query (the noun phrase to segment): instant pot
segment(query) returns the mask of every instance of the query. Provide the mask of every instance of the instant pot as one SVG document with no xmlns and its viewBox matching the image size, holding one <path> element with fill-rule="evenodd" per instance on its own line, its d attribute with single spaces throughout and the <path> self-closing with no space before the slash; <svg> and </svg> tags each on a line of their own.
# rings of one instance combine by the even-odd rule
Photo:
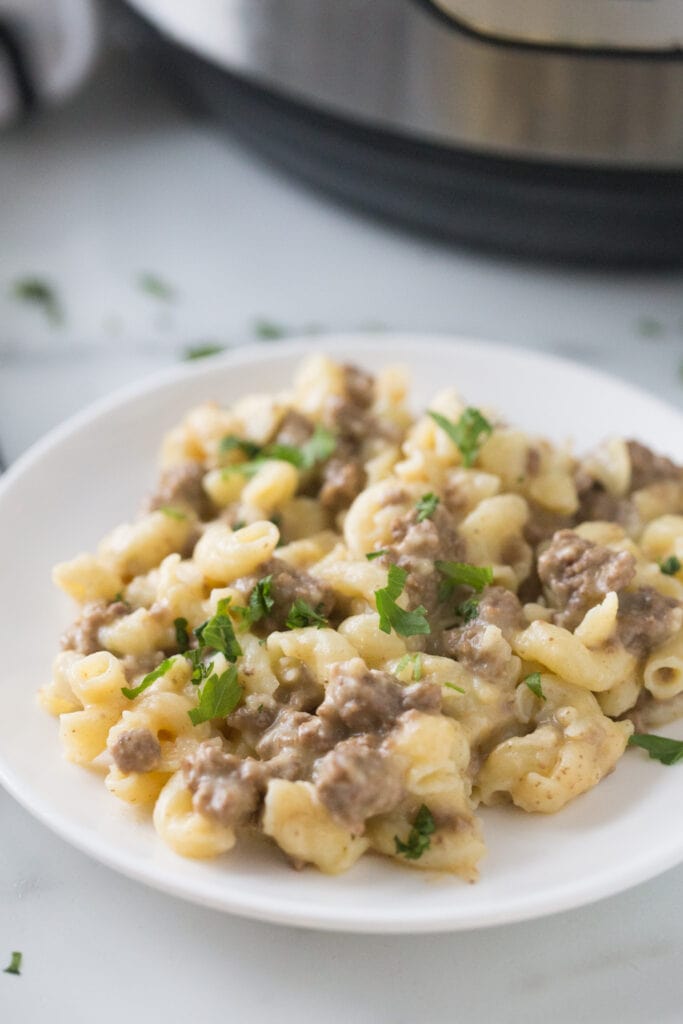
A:
<svg viewBox="0 0 683 1024">
<path fill-rule="evenodd" d="M 671 264 L 683 261 L 683 0 L 191 0 L 128 0 L 129 5 L 164 49 L 164 57 L 204 106 L 262 153 L 325 191 L 370 211 L 450 239 L 525 255 L 622 264 Z"/>
</svg>

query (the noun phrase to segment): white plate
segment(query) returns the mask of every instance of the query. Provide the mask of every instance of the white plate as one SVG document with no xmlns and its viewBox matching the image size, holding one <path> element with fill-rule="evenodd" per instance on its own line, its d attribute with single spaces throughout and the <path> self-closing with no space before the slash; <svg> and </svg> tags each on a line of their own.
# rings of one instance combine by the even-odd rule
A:
<svg viewBox="0 0 683 1024">
<path fill-rule="evenodd" d="M 407 870 L 379 858 L 366 857 L 346 875 L 330 879 L 311 870 L 295 873 L 278 853 L 255 843 L 209 863 L 180 859 L 158 842 L 150 823 L 110 796 L 100 778 L 62 760 L 55 721 L 37 707 L 34 694 L 47 678 L 60 631 L 74 611 L 50 586 L 51 564 L 93 547 L 107 529 L 130 516 L 153 481 L 160 437 L 189 407 L 210 396 L 226 404 L 247 392 L 281 389 L 302 354 L 313 347 L 311 340 L 239 349 L 224 357 L 178 367 L 97 404 L 58 429 L 24 456 L 0 481 L 0 591 L 2 659 L 0 678 L 0 781 L 30 811 L 74 845 L 125 874 L 182 897 L 236 913 L 277 922 L 350 931 L 409 932 L 466 929 L 530 918 L 591 902 L 644 880 L 683 860 L 683 819 L 679 813 L 683 767 L 664 767 L 631 750 L 611 776 L 555 817 L 534 816 L 508 809 L 482 812 L 488 849 L 479 884 Z M 514 423 L 557 439 L 572 435 L 582 448 L 613 432 L 634 436 L 676 457 L 683 433 L 683 416 L 630 386 L 566 361 L 460 339 L 374 335 L 328 339 L 319 345 L 372 369 L 389 361 L 405 363 L 412 370 L 415 407 L 422 408 L 436 389 L 455 384 L 473 404 L 496 406 Z M 665 731 L 683 739 L 683 724 Z"/>
</svg>

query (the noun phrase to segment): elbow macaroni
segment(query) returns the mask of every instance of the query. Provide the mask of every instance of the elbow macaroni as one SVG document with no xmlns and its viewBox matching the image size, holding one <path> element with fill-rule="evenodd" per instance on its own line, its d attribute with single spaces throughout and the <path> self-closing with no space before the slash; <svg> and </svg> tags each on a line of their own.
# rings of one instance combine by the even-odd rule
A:
<svg viewBox="0 0 683 1024">
<path fill-rule="evenodd" d="M 189 463 L 199 498 L 189 488 L 107 535 L 96 550 L 55 566 L 53 580 L 82 609 L 38 701 L 56 717 L 66 758 L 80 766 L 102 770 L 109 793 L 151 813 L 158 837 L 178 855 L 206 859 L 230 852 L 242 831 L 258 829 L 293 861 L 333 875 L 347 870 L 369 849 L 407 866 L 455 873 L 473 882 L 485 848 L 477 808 L 508 802 L 525 812 L 553 813 L 600 782 L 623 756 L 636 717 L 683 713 L 683 631 L 672 609 L 683 600 L 683 474 L 655 459 L 652 480 L 633 489 L 630 443 L 614 437 L 581 461 L 565 448 L 492 420 L 469 451 L 457 431 L 465 405 L 455 389 L 441 391 L 429 407 L 452 422 L 447 432 L 429 414 L 413 419 L 406 405 L 406 379 L 400 369 L 386 369 L 374 380 L 321 354 L 304 362 L 289 393 L 245 396 L 227 411 L 209 402 L 190 412 L 163 440 L 162 462 L 179 488 Z M 565 628 L 555 594 L 540 584 L 537 563 L 555 529 L 566 526 L 585 544 L 633 562 L 631 581 L 612 590 L 590 576 L 578 626 Z M 630 645 L 624 632 L 623 596 L 655 610 Z M 287 430 L 301 431 L 302 445 L 332 435 L 334 456 L 296 459 Z M 392 565 L 407 582 L 395 599 L 388 633 L 377 591 L 387 588 Z M 613 521 L 577 511 L 593 491 L 620 508 Z M 458 563 L 491 570 L 492 585 L 458 582 Z M 429 631 L 397 627 L 407 613 L 424 619 Z M 438 562 L 457 563 L 450 587 Z M 325 486 L 342 490 L 326 503 Z M 570 574 L 560 582 L 571 591 L 576 582 Z M 524 684 L 537 673 L 541 690 Z"/>
</svg>

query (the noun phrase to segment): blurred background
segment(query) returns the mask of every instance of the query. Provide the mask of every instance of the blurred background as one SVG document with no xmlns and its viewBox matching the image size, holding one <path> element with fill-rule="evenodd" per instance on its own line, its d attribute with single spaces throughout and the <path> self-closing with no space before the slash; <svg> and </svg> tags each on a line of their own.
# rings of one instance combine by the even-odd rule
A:
<svg viewBox="0 0 683 1024">
<path fill-rule="evenodd" d="M 683 398 L 683 66 L 681 0 L 479 0 L 193 0 L 0 0 L 0 445 L 8 462 L 48 428 L 101 393 L 179 359 L 200 357 L 247 340 L 274 345 L 281 336 L 357 329 L 454 332 L 562 353 L 629 377 L 677 403 Z"/>
</svg>

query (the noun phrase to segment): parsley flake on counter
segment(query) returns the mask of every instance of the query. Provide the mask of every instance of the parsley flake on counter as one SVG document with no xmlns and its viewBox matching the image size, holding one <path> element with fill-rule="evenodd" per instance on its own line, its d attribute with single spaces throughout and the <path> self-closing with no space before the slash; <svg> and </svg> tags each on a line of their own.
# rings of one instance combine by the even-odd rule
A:
<svg viewBox="0 0 683 1024">
<path fill-rule="evenodd" d="M 135 699 L 155 681 L 159 678 L 166 674 L 173 664 L 174 658 L 170 657 L 162 661 L 154 670 L 147 674 L 135 688 L 122 687 L 121 690 L 124 696 L 131 700 Z"/>
<path fill-rule="evenodd" d="M 440 500 L 438 496 L 431 492 L 426 494 L 416 503 L 417 519 L 418 524 L 424 520 L 432 517 Z"/>
<path fill-rule="evenodd" d="M 187 519 L 187 514 L 181 510 L 171 506 L 161 506 L 158 510 L 168 517 L 179 521 Z"/>
<path fill-rule="evenodd" d="M 416 653 L 407 653 L 401 658 L 396 667 L 396 673 L 403 671 L 408 665 L 412 663 L 412 677 L 413 681 L 417 682 L 421 680 L 422 676 L 423 665 L 422 654 L 418 652 Z"/>
<path fill-rule="evenodd" d="M 465 563 L 437 560 L 434 565 L 444 578 L 440 593 L 440 599 L 447 599 L 457 585 L 469 586 L 479 594 L 488 584 L 493 583 L 493 571 L 491 567 L 480 567 Z"/>
<path fill-rule="evenodd" d="M 541 672 L 533 672 L 525 677 L 523 681 L 531 692 L 539 699 L 545 701 L 546 699 L 542 689 Z"/>
<path fill-rule="evenodd" d="M 286 627 L 289 629 L 301 628 L 314 625 L 319 629 L 327 626 L 328 622 L 326 618 L 320 614 L 321 604 L 315 609 L 307 602 L 303 599 L 297 598 L 293 604 L 286 619 Z"/>
<path fill-rule="evenodd" d="M 184 351 L 183 356 L 184 361 L 192 361 L 216 355 L 225 351 L 225 346 L 215 343 L 205 343 L 187 347 Z"/>
<path fill-rule="evenodd" d="M 461 694 L 465 694 L 467 690 L 453 683 L 445 682 L 443 685 L 448 688 L 456 691 Z"/>
<path fill-rule="evenodd" d="M 219 676 L 214 672 L 207 678 L 199 694 L 199 703 L 196 707 L 187 712 L 194 726 L 215 718 L 226 717 L 238 706 L 243 694 L 243 689 L 238 681 L 236 665 L 231 665 Z"/>
<path fill-rule="evenodd" d="M 670 576 L 676 575 L 680 571 L 682 564 L 678 557 L 673 554 L 659 563 L 661 572 Z"/>
<path fill-rule="evenodd" d="M 432 631 L 426 618 L 426 608 L 421 605 L 412 611 L 407 611 L 397 605 L 396 600 L 403 592 L 408 575 L 407 571 L 395 565 L 389 567 L 387 585 L 375 591 L 376 606 L 379 614 L 379 630 L 390 634 L 392 627 L 397 634 L 402 636 L 425 635 Z"/>
<path fill-rule="evenodd" d="M 683 742 L 675 739 L 648 734 L 633 733 L 628 740 L 628 745 L 640 747 L 649 753 L 650 758 L 658 760 L 665 765 L 672 765 L 683 759 Z"/>
<path fill-rule="evenodd" d="M 151 272 L 143 272 L 137 276 L 137 284 L 140 290 L 157 299 L 168 302 L 174 300 L 176 296 L 176 289 L 157 275 Z"/>
<path fill-rule="evenodd" d="M 389 549 L 378 549 L 378 550 L 367 552 L 365 556 L 368 561 L 372 561 L 381 557 L 387 553 Z"/>
<path fill-rule="evenodd" d="M 431 842 L 430 836 L 436 831 L 436 825 L 431 812 L 426 805 L 422 804 L 415 818 L 406 843 L 402 841 L 396 835 L 394 839 L 396 852 L 402 854 L 406 859 L 417 860 L 429 849 Z"/>
<path fill-rule="evenodd" d="M 188 622 L 186 618 L 181 617 L 174 619 L 174 625 L 177 645 L 180 653 L 184 653 L 190 648 L 190 641 L 188 629 Z"/>
<path fill-rule="evenodd" d="M 3 973 L 21 976 L 21 967 L 23 955 L 20 951 L 12 951 L 10 963 L 4 970 Z"/>
<path fill-rule="evenodd" d="M 277 340 L 286 336 L 287 332 L 286 328 L 280 324 L 265 318 L 259 318 L 254 322 L 253 329 L 255 336 L 262 340 Z"/>
<path fill-rule="evenodd" d="M 63 323 L 64 319 L 63 309 L 54 288 L 45 280 L 35 277 L 25 277 L 14 282 L 11 291 L 11 295 L 15 300 L 34 307 L 42 311 L 51 326 L 57 326 Z"/>
<path fill-rule="evenodd" d="M 200 626 L 194 631 L 199 643 L 203 647 L 207 647 L 223 654 L 229 662 L 234 662 L 242 653 L 242 649 L 236 638 L 232 622 L 227 612 L 229 601 L 228 597 L 218 601 L 216 614 Z"/>
<path fill-rule="evenodd" d="M 481 445 L 492 432 L 493 427 L 477 408 L 467 407 L 456 423 L 439 413 L 429 410 L 428 414 L 449 437 L 460 451 L 464 467 L 472 466 L 479 452 Z"/>
</svg>

